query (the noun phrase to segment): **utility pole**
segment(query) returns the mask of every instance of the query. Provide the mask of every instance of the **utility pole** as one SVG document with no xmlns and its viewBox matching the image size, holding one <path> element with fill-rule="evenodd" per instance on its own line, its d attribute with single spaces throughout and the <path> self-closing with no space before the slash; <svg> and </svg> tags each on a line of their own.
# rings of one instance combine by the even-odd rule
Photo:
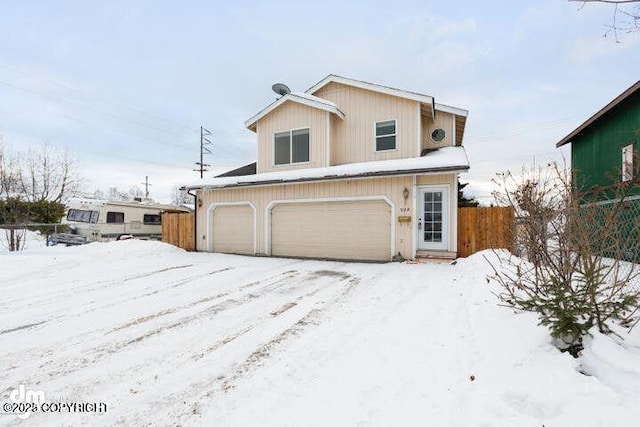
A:
<svg viewBox="0 0 640 427">
<path fill-rule="evenodd" d="M 200 177 L 202 180 L 204 172 L 209 170 L 205 168 L 211 165 L 209 164 L 204 164 L 204 155 L 207 154 L 211 155 L 212 153 L 210 149 L 206 146 L 211 144 L 211 140 L 206 137 L 211 135 L 210 131 L 202 126 L 200 128 L 200 161 L 195 163 L 198 168 L 193 170 L 200 173 Z"/>
<path fill-rule="evenodd" d="M 145 176 L 145 182 L 141 183 L 142 184 L 145 186 L 145 198 L 149 198 L 149 186 L 153 185 L 149 183 L 148 176 Z"/>
</svg>

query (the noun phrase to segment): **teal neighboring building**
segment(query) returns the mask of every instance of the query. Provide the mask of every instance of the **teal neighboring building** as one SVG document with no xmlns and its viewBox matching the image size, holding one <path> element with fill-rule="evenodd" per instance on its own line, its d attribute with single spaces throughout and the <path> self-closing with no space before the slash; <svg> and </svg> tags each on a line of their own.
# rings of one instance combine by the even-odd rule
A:
<svg viewBox="0 0 640 427">
<path fill-rule="evenodd" d="M 609 256 L 633 261 L 640 262 L 640 193 L 639 164 L 640 114 L 640 81 L 638 81 L 557 143 L 557 148 L 571 143 L 571 163 L 574 191 L 579 191 L 585 212 L 592 212 L 595 226 L 593 238 L 609 248 L 601 250 Z M 612 222 L 607 215 L 622 197 L 624 202 Z M 616 236 L 606 233 L 609 237 L 602 235 L 603 223 L 616 224 L 612 229 Z M 607 245 L 607 240 L 615 241 L 615 245 Z"/>
</svg>

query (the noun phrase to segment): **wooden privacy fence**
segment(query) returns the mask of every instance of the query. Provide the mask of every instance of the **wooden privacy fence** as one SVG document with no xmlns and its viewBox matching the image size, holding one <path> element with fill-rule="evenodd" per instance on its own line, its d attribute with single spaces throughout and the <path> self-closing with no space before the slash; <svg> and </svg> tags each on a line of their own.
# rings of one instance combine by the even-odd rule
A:
<svg viewBox="0 0 640 427">
<path fill-rule="evenodd" d="M 513 251 L 515 224 L 515 215 L 512 207 L 478 207 L 474 208 L 458 208 L 458 257 L 466 257 L 484 249 L 503 248 Z M 195 250 L 194 233 L 194 214 L 189 212 L 162 212 L 162 241 L 189 251 Z"/>
<path fill-rule="evenodd" d="M 476 252 L 486 249 L 492 249 L 503 248 L 513 251 L 515 226 L 515 216 L 513 208 L 509 207 L 466 207 L 458 209 L 458 257 L 465 257 L 469 256 Z"/>
<path fill-rule="evenodd" d="M 162 241 L 176 246 L 189 251 L 195 250 L 194 233 L 194 214 L 190 212 L 162 212 Z"/>
</svg>

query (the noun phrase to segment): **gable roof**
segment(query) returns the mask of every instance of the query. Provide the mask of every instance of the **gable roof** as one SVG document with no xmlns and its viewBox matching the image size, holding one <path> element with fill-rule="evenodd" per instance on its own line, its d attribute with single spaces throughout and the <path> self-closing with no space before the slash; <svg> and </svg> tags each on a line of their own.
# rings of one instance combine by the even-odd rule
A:
<svg viewBox="0 0 640 427">
<path fill-rule="evenodd" d="M 324 167 L 289 170 L 263 173 L 251 175 L 214 178 L 186 185 L 185 189 L 206 189 L 266 185 L 273 185 L 319 181 L 387 176 L 454 172 L 463 172 L 469 169 L 469 162 L 463 147 L 443 147 L 428 153 L 421 157 L 401 159 L 374 161 L 346 164 Z"/>
<path fill-rule="evenodd" d="M 616 107 L 626 99 L 635 93 L 640 90 L 640 80 L 634 84 L 597 112 L 574 130 L 569 134 L 556 143 L 556 147 L 560 147 L 571 142 L 575 138 L 588 128 L 599 120 L 604 115 Z"/>
<path fill-rule="evenodd" d="M 345 115 L 335 103 L 312 95 L 307 93 L 292 92 L 283 96 L 275 101 L 245 122 L 245 127 L 251 130 L 255 131 L 256 123 L 261 119 L 284 103 L 288 101 L 294 102 L 314 108 L 320 109 L 336 115 L 341 119 L 344 119 Z"/>
<path fill-rule="evenodd" d="M 237 168 L 218 175 L 215 178 L 224 177 L 238 176 L 255 175 L 257 172 L 257 162 L 252 162 L 254 163 L 247 164 Z"/>
<path fill-rule="evenodd" d="M 442 111 L 465 117 L 468 115 L 468 111 L 458 108 L 436 103 L 434 97 L 416 92 L 408 91 L 386 86 L 355 79 L 352 79 L 341 76 L 330 74 L 319 82 L 314 85 L 305 92 L 308 94 L 313 94 L 328 84 L 333 82 L 381 93 L 413 100 L 430 106 L 432 111 L 432 116 L 435 115 L 435 111 Z"/>
</svg>

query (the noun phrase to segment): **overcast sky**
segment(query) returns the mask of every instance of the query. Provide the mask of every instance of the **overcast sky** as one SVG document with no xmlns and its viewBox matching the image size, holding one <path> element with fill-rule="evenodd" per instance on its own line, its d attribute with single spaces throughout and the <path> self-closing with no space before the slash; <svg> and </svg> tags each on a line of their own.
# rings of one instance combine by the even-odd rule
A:
<svg viewBox="0 0 640 427">
<path fill-rule="evenodd" d="M 46 142 L 70 149 L 80 161 L 86 191 L 139 185 L 148 174 L 153 198 L 168 202 L 172 186 L 197 179 L 193 168 L 199 154 L 199 125 L 203 125 L 213 133 L 213 155 L 205 159 L 216 170 L 255 161 L 256 135 L 244 128 L 243 122 L 275 99 L 271 84 L 284 81 L 293 91 L 304 91 L 330 73 L 432 95 L 436 101 L 469 110 L 465 141 L 472 168 L 461 180 L 470 182 L 469 191 L 490 202 L 491 180 L 496 172 L 521 169 L 520 165 L 560 158 L 554 143 L 640 78 L 640 33 L 622 35 L 618 44 L 612 37 L 602 38 L 612 17 L 612 7 L 598 4 L 583 6 L 563 0 L 529 1 L 319 1 L 131 1 L 4 1 L 0 10 L 0 134 L 6 147 L 17 150 Z"/>
</svg>

